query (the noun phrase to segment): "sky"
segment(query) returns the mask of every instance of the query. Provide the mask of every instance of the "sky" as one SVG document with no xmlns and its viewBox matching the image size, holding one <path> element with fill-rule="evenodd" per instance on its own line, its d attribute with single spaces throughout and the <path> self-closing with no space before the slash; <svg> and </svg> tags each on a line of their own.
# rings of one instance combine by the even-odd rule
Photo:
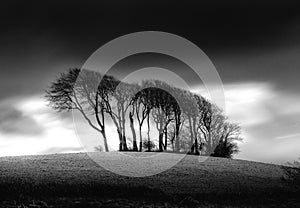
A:
<svg viewBox="0 0 300 208">
<path fill-rule="evenodd" d="M 162 31 L 172 33 L 186 38 L 202 49 L 214 64 L 223 82 L 226 101 L 226 113 L 232 121 L 237 122 L 242 126 L 244 140 L 240 145 L 241 152 L 235 158 L 275 163 L 282 163 L 295 160 L 299 157 L 300 139 L 300 20 L 299 3 L 290 0 L 280 1 L 239 1 L 235 0 L 221 1 L 165 1 L 73 1 L 18 1 L 1 2 L 0 26 L 0 156 L 32 154 L 41 154 L 82 151 L 82 147 L 74 129 L 72 114 L 55 112 L 47 106 L 44 97 L 44 91 L 59 74 L 73 67 L 81 67 L 89 56 L 102 45 L 111 40 L 125 34 L 142 31 Z M 185 69 L 166 58 L 148 57 L 145 62 L 160 60 L 161 67 L 166 67 L 167 63 L 172 67 L 177 66 L 184 72 Z M 128 59 L 120 69 L 126 71 L 126 66 L 133 61 Z M 139 64 L 143 58 L 135 57 Z M 195 84 L 195 91 L 199 90 Z"/>
</svg>

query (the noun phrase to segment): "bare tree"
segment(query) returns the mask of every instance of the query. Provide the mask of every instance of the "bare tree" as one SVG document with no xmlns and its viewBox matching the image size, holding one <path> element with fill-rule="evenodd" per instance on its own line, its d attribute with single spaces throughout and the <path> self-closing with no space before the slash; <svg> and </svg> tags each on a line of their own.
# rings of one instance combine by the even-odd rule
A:
<svg viewBox="0 0 300 208">
<path fill-rule="evenodd" d="M 199 132 L 198 134 L 199 128 L 198 123 L 199 117 L 200 111 L 199 113 L 198 102 L 197 104 L 198 99 L 202 99 L 201 97 L 194 94 L 188 91 L 182 91 L 183 113 L 186 118 L 187 124 L 188 130 L 189 128 L 190 138 L 190 153 L 194 154 L 199 155 L 198 141 L 199 137 Z"/>
<path fill-rule="evenodd" d="M 118 117 L 119 117 L 121 122 L 120 124 L 122 127 L 123 145 L 123 149 L 125 150 L 127 149 L 126 140 L 126 131 L 125 133 L 126 125 L 125 127 L 126 120 L 125 115 L 128 110 L 129 110 L 129 115 L 130 126 L 132 134 L 133 140 L 133 151 L 138 151 L 136 137 L 136 135 L 134 127 L 134 118 L 136 105 L 134 102 L 134 93 L 138 91 L 139 87 L 138 84 L 132 83 L 134 84 L 129 84 L 121 82 L 118 87 L 116 91 L 115 95 L 114 95 L 117 101 Z"/>
<path fill-rule="evenodd" d="M 184 117 L 182 113 L 181 107 L 184 106 L 184 100 L 182 96 L 183 90 L 178 88 L 172 87 L 170 90 L 171 94 L 173 95 L 175 99 L 172 101 L 177 103 L 175 104 L 173 104 L 174 122 L 174 145 L 175 151 L 180 151 L 180 130 L 182 129 L 181 125 L 182 126 L 184 122 Z"/>
<path fill-rule="evenodd" d="M 111 108 L 106 112 L 109 114 L 113 121 L 117 129 L 117 130 L 119 137 L 119 151 L 127 151 L 128 149 L 126 139 L 126 114 L 128 110 L 132 104 L 132 97 L 133 85 L 122 82 L 115 80 L 114 79 L 115 86 L 115 90 L 111 99 L 109 103 L 111 103 Z M 132 118 L 131 116 L 129 120 L 133 122 Z M 131 114 L 129 115 L 132 115 L 132 111 Z"/>
<path fill-rule="evenodd" d="M 134 119 L 133 119 L 135 112 L 135 105 L 131 105 L 132 109 L 129 113 L 130 127 L 132 132 L 133 140 L 133 151 L 138 151 L 136 135 L 134 127 Z"/>
<path fill-rule="evenodd" d="M 167 149 L 167 127 L 170 122 L 174 120 L 173 106 L 172 105 L 177 103 L 173 101 L 174 98 L 167 92 L 161 89 L 157 88 L 156 87 L 156 91 L 154 95 L 152 95 L 156 97 L 156 101 L 155 105 L 152 110 L 152 117 L 153 119 L 159 134 L 159 151 L 162 151 Z M 163 137 L 165 134 L 165 145 L 163 142 Z"/>
<path fill-rule="evenodd" d="M 77 68 L 69 69 L 68 73 L 62 73 L 60 77 L 56 81 L 52 83 L 48 90 L 46 90 L 46 96 L 45 96 L 48 101 L 50 106 L 56 110 L 61 111 L 69 111 L 73 109 L 79 111 L 84 118 L 92 128 L 101 133 L 104 141 L 105 151 L 109 151 L 108 147 L 106 134 L 105 129 L 105 115 L 106 107 L 109 106 L 108 99 L 112 91 L 111 87 L 106 84 L 110 82 L 111 77 L 107 76 L 103 76 L 97 72 L 86 70 L 81 70 Z M 94 123 L 90 116 L 95 116 L 96 123 Z"/>
<path fill-rule="evenodd" d="M 135 107 L 135 111 L 136 117 L 138 121 L 139 129 L 139 139 L 140 137 L 139 144 L 139 151 L 142 151 L 143 146 L 142 129 L 143 124 L 145 120 L 150 113 L 151 108 L 149 104 L 148 106 L 147 99 L 145 99 L 146 95 L 146 91 L 145 90 L 141 90 L 136 94 L 132 100 L 132 105 L 136 106 Z"/>
<path fill-rule="evenodd" d="M 200 116 L 198 122 L 198 126 L 202 134 L 203 140 L 204 138 L 205 148 L 206 154 L 215 156 L 224 157 L 232 157 L 232 155 L 238 152 L 238 145 L 234 142 L 242 140 L 241 136 L 241 128 L 238 124 L 229 122 L 227 117 L 224 114 L 222 110 L 215 105 L 202 98 L 202 99 L 197 98 L 198 102 L 199 114 Z"/>
</svg>

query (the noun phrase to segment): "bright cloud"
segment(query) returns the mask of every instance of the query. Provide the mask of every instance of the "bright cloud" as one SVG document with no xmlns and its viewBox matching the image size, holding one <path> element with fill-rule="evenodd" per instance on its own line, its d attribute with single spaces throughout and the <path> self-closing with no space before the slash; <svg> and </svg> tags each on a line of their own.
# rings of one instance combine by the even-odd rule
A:
<svg viewBox="0 0 300 208">
<path fill-rule="evenodd" d="M 270 84 L 260 83 L 237 83 L 235 84 L 225 85 L 226 109 L 227 114 L 231 120 L 240 123 L 243 128 L 244 141 L 241 145 L 241 152 L 238 157 L 245 159 L 279 163 L 294 159 L 299 157 L 300 139 L 300 131 L 299 126 L 295 125 L 300 120 L 300 96 L 296 94 L 292 94 L 283 92 L 277 92 Z"/>
<path fill-rule="evenodd" d="M 273 139 L 280 139 L 278 140 L 285 139 L 296 138 L 300 138 L 300 133 L 295 133 L 297 134 L 290 134 L 276 137 Z"/>
<path fill-rule="evenodd" d="M 20 98 L 16 103 L 14 98 L 5 102 L 9 103 L 11 108 L 21 112 L 24 118 L 29 118 L 37 124 L 43 129 L 43 133 L 34 135 L 35 134 L 27 135 L 16 129 L 13 135 L 7 134 L 6 132 L 0 131 L 0 156 L 35 154 L 70 152 L 79 151 L 82 149 L 79 143 L 74 130 L 72 121 L 69 123 L 63 120 L 60 116 L 49 109 L 42 98 L 35 96 L 36 97 Z M 33 128 L 29 126 L 34 124 L 32 123 L 26 123 L 26 119 L 25 122 L 15 123 L 11 123 L 10 125 L 20 124 L 20 128 Z"/>
<path fill-rule="evenodd" d="M 247 126 L 256 125 L 270 121 L 273 117 L 272 112 L 269 111 L 266 105 L 267 103 L 272 101 L 276 96 L 269 85 L 260 83 L 247 83 L 245 84 L 232 84 L 224 86 L 225 94 L 226 112 L 229 117 L 234 121 L 241 123 L 243 126 Z"/>
</svg>

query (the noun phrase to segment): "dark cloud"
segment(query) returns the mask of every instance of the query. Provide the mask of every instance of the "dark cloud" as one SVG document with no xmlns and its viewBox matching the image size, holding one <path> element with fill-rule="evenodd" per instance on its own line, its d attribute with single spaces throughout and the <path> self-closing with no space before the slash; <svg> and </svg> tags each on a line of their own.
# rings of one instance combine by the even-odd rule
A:
<svg viewBox="0 0 300 208">
<path fill-rule="evenodd" d="M 21 111 L 17 109 L 10 105 L 4 105 L 0 106 L 0 132 L 5 133 L 3 134 L 30 135 L 38 135 L 43 133 L 43 127 L 38 124 L 33 118 L 28 115 L 26 115 Z"/>
<path fill-rule="evenodd" d="M 81 66 L 88 57 L 101 45 L 119 36 L 138 31 L 151 30 L 170 32 L 185 37 L 198 45 L 216 64 L 222 79 L 229 82 L 253 79 L 263 79 L 269 81 L 268 77 L 272 77 L 277 82 L 282 73 L 268 74 L 273 67 L 288 70 L 289 74 L 283 74 L 286 80 L 300 76 L 299 72 L 294 68 L 299 65 L 295 60 L 298 55 L 300 31 L 299 24 L 300 20 L 299 3 L 291 0 L 281 1 L 239 1 L 235 0 L 223 1 L 218 0 L 208 1 L 199 1 L 193 0 L 176 2 L 171 0 L 161 1 L 139 1 L 135 0 L 125 1 L 70 1 L 46 0 L 42 2 L 37 0 L 29 1 L 10 1 L 2 2 L 2 11 L 0 15 L 0 64 L 1 68 L 0 87 L 0 99 L 14 95 L 32 94 L 41 93 L 59 73 L 71 67 Z M 281 51 L 284 55 L 286 46 L 293 46 L 297 49 L 287 58 L 281 59 L 276 56 L 264 57 L 263 61 L 247 58 L 254 54 L 267 54 L 273 51 Z M 294 87 L 294 82 L 285 81 L 285 86 L 291 84 L 290 88 Z"/>
<path fill-rule="evenodd" d="M 288 91 L 299 92 L 300 86 L 299 78 L 300 76 L 300 72 L 299 68 L 300 64 L 299 54 L 300 48 L 300 40 L 292 46 L 279 47 L 273 50 L 259 50 L 251 51 L 251 50 L 225 54 L 221 56 L 210 57 L 215 65 L 224 83 L 239 82 L 245 82 L 250 81 L 257 82 L 265 82 L 270 83 L 275 86 L 277 91 Z M 299 36 L 300 38 L 300 31 Z"/>
<path fill-rule="evenodd" d="M 60 41 L 66 46 L 74 49 L 80 47 L 80 51 L 84 51 L 88 48 L 98 46 L 118 36 L 132 32 L 147 30 L 160 30 L 175 33 L 190 39 L 205 48 L 211 48 L 219 50 L 229 47 L 248 47 L 270 45 L 281 40 L 283 31 L 286 23 L 299 16 L 299 2 L 290 0 L 282 1 L 243 1 L 231 0 L 224 2 L 219 0 L 207 1 L 199 1 L 193 0 L 176 2 L 171 0 L 159 1 L 140 1 L 136 0 L 124 1 L 84 1 L 53 1 L 47 0 L 42 2 L 36 0 L 32 1 L 20 2 L 12 1 L 2 4 L 1 23 L 3 31 L 2 36 L 18 35 L 16 41 L 25 41 L 35 39 L 44 39 Z M 9 42 L 13 46 L 18 42 Z"/>
<path fill-rule="evenodd" d="M 124 79 L 127 76 L 137 70 L 149 67 L 157 67 L 169 70 L 177 75 L 181 78 L 192 87 L 202 84 L 202 80 L 198 76 L 196 72 L 192 69 L 185 63 L 178 59 L 164 54 L 152 53 L 138 53 L 140 54 L 135 54 L 127 57 L 121 60 L 114 65 L 107 73 L 114 76 L 120 80 Z M 140 77 L 140 79 L 145 79 L 145 77 Z M 161 77 L 162 79 L 165 77 Z"/>
</svg>

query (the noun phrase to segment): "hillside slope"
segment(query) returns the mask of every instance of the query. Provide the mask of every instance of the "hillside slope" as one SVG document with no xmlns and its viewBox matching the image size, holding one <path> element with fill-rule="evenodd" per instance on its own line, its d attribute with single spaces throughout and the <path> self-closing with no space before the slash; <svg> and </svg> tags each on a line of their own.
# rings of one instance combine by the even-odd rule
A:
<svg viewBox="0 0 300 208">
<path fill-rule="evenodd" d="M 166 198 L 178 199 L 188 195 L 198 199 L 200 198 L 209 200 L 213 197 L 226 196 L 241 198 L 245 196 L 248 200 L 251 195 L 256 198 L 259 196 L 274 196 L 279 193 L 283 196 L 285 192 L 290 195 L 298 191 L 282 180 L 283 172 L 280 166 L 276 165 L 246 161 L 211 157 L 203 162 L 199 162 L 199 157 L 188 155 L 175 166 L 168 170 L 159 174 L 147 177 L 142 177 L 138 178 L 122 176 L 112 173 L 99 166 L 90 159 L 87 154 L 81 153 L 77 154 L 63 154 L 34 156 L 4 157 L 0 158 L 0 192 L 1 196 L 18 197 L 21 195 L 38 196 L 51 196 L 55 197 L 62 196 L 84 196 L 89 197 L 94 195 L 106 197 L 139 197 L 165 200 Z M 96 153 L 98 158 L 102 158 L 109 163 L 118 160 L 120 165 L 125 165 L 128 161 L 128 157 L 118 157 L 116 153 Z M 167 163 L 171 154 L 165 153 L 161 153 L 160 158 Z M 134 156 L 136 153 L 125 153 Z M 140 166 L 136 168 L 144 168 Z"/>
</svg>

